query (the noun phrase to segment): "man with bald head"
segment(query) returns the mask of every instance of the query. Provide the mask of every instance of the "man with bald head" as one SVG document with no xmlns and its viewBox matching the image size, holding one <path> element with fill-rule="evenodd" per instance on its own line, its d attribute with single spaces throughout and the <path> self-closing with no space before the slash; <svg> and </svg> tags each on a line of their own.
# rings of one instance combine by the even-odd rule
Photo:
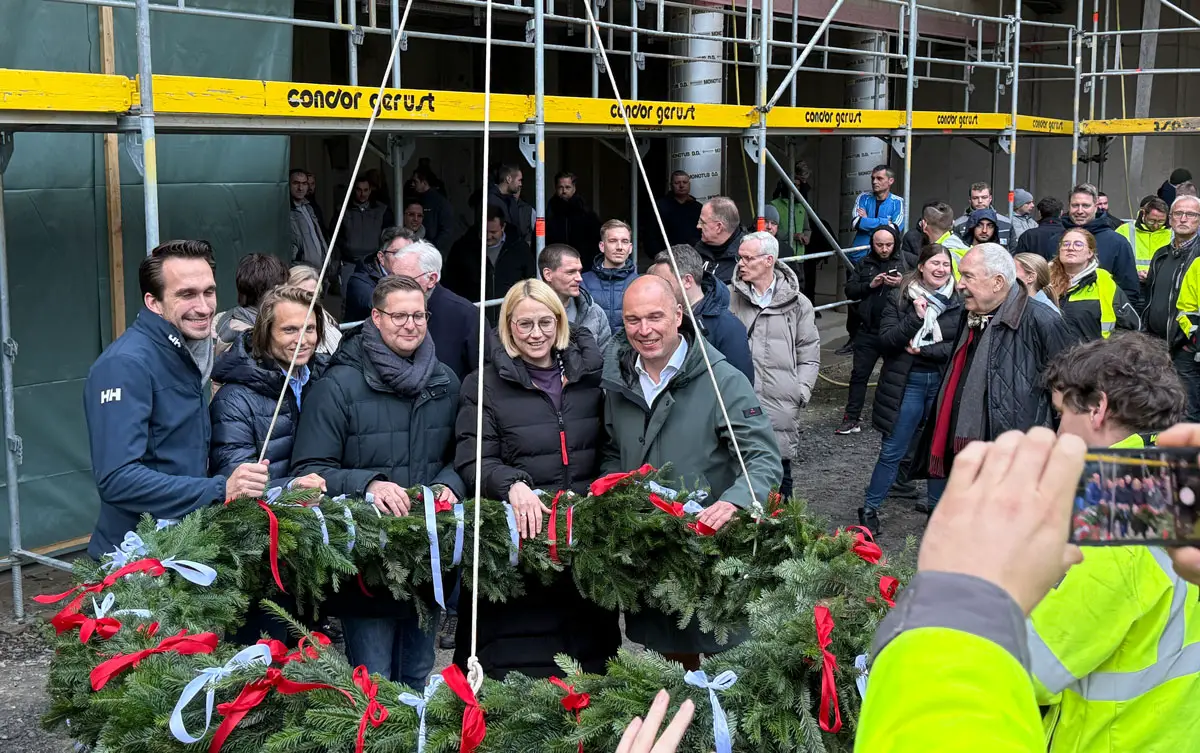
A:
<svg viewBox="0 0 1200 753">
<path fill-rule="evenodd" d="M 781 456 L 771 424 L 746 376 L 727 362 L 724 356 L 695 333 L 693 325 L 669 284 L 658 276 L 646 275 L 634 281 L 623 296 L 623 330 L 607 355 L 602 386 L 606 389 L 605 418 L 607 439 L 602 460 L 602 473 L 632 470 L 648 462 L 656 468 L 671 464 L 668 485 L 680 490 L 707 490 L 706 508 L 696 518 L 715 530 L 732 521 L 737 510 L 765 503 L 768 494 L 782 479 Z M 675 617 L 650 609 L 626 616 L 628 637 L 692 669 L 699 668 L 699 654 L 717 652 L 736 644 L 742 636 L 735 635 L 728 644 L 719 647 L 712 635 L 702 633 L 695 622 L 680 631 Z M 705 365 L 704 352 L 712 365 L 717 391 Z M 745 466 L 745 475 L 734 448 L 735 437 Z M 723 400 L 730 421 L 726 425 L 719 403 Z"/>
</svg>

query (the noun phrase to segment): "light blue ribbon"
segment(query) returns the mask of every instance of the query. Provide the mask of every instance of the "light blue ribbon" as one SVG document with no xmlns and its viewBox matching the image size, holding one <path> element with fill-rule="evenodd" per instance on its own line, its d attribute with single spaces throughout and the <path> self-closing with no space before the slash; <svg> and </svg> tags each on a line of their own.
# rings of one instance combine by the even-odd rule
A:
<svg viewBox="0 0 1200 753">
<path fill-rule="evenodd" d="M 868 663 L 868 657 L 865 653 L 856 657 L 854 664 L 855 669 L 859 672 L 855 679 L 857 689 L 860 695 L 860 699 L 865 699 L 865 693 L 867 688 L 869 672 Z"/>
<path fill-rule="evenodd" d="M 263 644 L 257 644 L 244 649 L 234 656 L 222 667 L 207 668 L 199 671 L 198 676 L 188 683 L 181 694 L 169 719 L 169 727 L 174 737 L 185 744 L 192 744 L 202 739 L 209 729 L 214 706 L 214 694 L 218 683 L 238 669 L 258 664 L 269 667 L 272 659 L 269 647 Z M 205 715 L 205 727 L 197 738 L 187 732 L 182 715 L 183 710 L 202 690 L 206 690 Z"/>
<path fill-rule="evenodd" d="M 155 530 L 157 531 L 161 531 L 178 524 L 178 520 L 174 519 L 157 519 Z"/>
<path fill-rule="evenodd" d="M 431 571 L 435 601 L 442 609 L 446 609 L 445 603 L 443 581 L 440 560 L 439 542 L 438 538 L 435 499 L 433 492 L 428 486 L 422 486 L 422 491 L 424 506 L 424 515 L 429 544 Z"/>
<path fill-rule="evenodd" d="M 325 517 L 319 506 L 314 504 L 307 509 L 311 509 L 318 520 L 320 525 L 322 537 L 322 541 L 324 545 L 329 545 L 329 535 Z"/>
<path fill-rule="evenodd" d="M 461 563 L 464 543 L 464 505 L 461 503 L 456 503 L 453 509 L 456 522 L 456 530 L 452 566 L 456 567 Z"/>
<path fill-rule="evenodd" d="M 356 530 L 352 514 L 348 506 L 342 507 L 344 520 L 345 519 L 347 526 L 348 541 L 347 546 L 347 553 L 352 552 L 355 546 L 356 538 Z"/>
<path fill-rule="evenodd" d="M 517 527 L 514 510 L 511 504 L 505 502 L 504 505 L 510 536 L 510 565 L 514 567 L 518 565 L 519 547 L 519 531 Z"/>
<path fill-rule="evenodd" d="M 705 490 L 696 490 L 687 495 L 683 508 L 683 513 L 698 514 L 705 509 L 702 503 L 709 496 Z M 679 492 L 649 479 L 646 484 L 651 492 L 666 499 L 674 501 L 678 498 Z"/>
<path fill-rule="evenodd" d="M 730 734 L 726 715 L 719 702 L 716 691 L 726 691 L 735 684 L 738 678 L 734 672 L 728 670 L 719 674 L 710 682 L 705 671 L 687 671 L 684 679 L 687 684 L 708 690 L 709 698 L 713 716 L 713 729 L 716 753 L 731 753 L 732 748 Z"/>
<path fill-rule="evenodd" d="M 399 701 L 413 708 L 419 714 L 420 724 L 418 734 L 417 753 L 423 753 L 426 740 L 426 706 L 433 697 L 436 691 L 443 682 L 443 676 L 435 673 L 430 679 L 424 690 L 422 698 L 408 692 L 400 693 Z"/>
<path fill-rule="evenodd" d="M 206 587 L 212 585 L 217 576 L 217 571 L 209 566 L 189 560 L 177 560 L 173 557 L 160 561 L 164 568 L 172 569 L 178 573 L 185 579 L 194 584 Z"/>
<path fill-rule="evenodd" d="M 109 570 L 116 570 L 137 559 L 146 556 L 148 551 L 144 542 L 135 531 L 127 531 L 122 541 L 113 551 L 106 554 L 111 560 L 102 567 Z"/>
<path fill-rule="evenodd" d="M 321 530 L 323 545 L 329 545 L 329 535 L 325 517 L 322 510 L 315 504 L 311 505 L 299 504 L 288 504 L 283 506 L 311 509 L 318 520 Z M 271 505 L 278 504 L 277 501 L 283 492 L 282 487 L 274 487 L 268 490 L 265 500 L 266 503 Z M 343 496 L 336 499 L 344 499 L 344 494 Z M 291 481 L 287 487 L 291 488 Z"/>
<path fill-rule="evenodd" d="M 282 495 L 284 490 L 282 486 L 276 486 L 267 490 L 264 500 L 267 504 L 274 504 Z"/>
</svg>

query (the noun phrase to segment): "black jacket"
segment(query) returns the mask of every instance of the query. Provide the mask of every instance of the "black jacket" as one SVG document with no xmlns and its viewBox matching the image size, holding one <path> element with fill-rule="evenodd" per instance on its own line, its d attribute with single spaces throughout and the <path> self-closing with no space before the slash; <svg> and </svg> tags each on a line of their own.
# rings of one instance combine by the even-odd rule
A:
<svg viewBox="0 0 1200 753">
<path fill-rule="evenodd" d="M 1101 214 L 1082 227 L 1095 237 L 1099 265 L 1109 272 L 1135 309 L 1140 306 L 1141 285 L 1137 272 L 1133 250 L 1128 240 L 1113 230 L 1107 220 L 1107 214 Z M 1057 256 L 1060 241 L 1066 230 L 1078 227 L 1070 218 L 1064 217 L 1054 232 L 1050 233 L 1050 228 L 1043 234 L 1041 225 L 1024 233 L 1018 241 L 1018 251 L 1032 249 L 1020 247 L 1020 243 L 1028 236 L 1037 233 L 1038 237 L 1030 242 L 1038 244 L 1038 252 L 1050 261 Z"/>
<path fill-rule="evenodd" d="M 600 232 L 600 222 L 596 213 L 592 212 L 577 193 L 570 200 L 565 200 L 556 195 L 552 196 L 547 203 L 546 216 L 546 244 L 561 243 L 567 244 L 579 252 L 584 270 L 590 270 L 595 257 L 599 254 Z"/>
<path fill-rule="evenodd" d="M 469 301 L 439 284 L 434 286 L 427 300 L 427 306 L 431 316 L 428 323 L 428 334 L 434 342 L 438 360 L 451 369 L 460 380 L 475 369 L 477 363 L 478 323 L 478 309 Z"/>
<path fill-rule="evenodd" d="M 1037 254 L 1048 260 L 1052 260 L 1058 255 L 1058 245 L 1064 230 L 1061 218 L 1041 219 L 1037 226 L 1021 234 L 1013 250 L 1014 254 L 1025 252 Z"/>
<path fill-rule="evenodd" d="M 1064 321 L 1072 338 L 1080 342 L 1085 342 L 1102 338 L 1104 334 L 1101 320 L 1102 312 L 1097 288 L 1098 271 L 1093 271 L 1059 299 L 1058 304 Z M 1139 317 L 1121 287 L 1116 287 L 1112 302 L 1113 309 L 1116 316 L 1116 326 L 1121 329 L 1137 331 L 1142 326 Z"/>
<path fill-rule="evenodd" d="M 1149 333 L 1166 340 L 1172 352 L 1184 346 L 1187 340 L 1176 321 L 1178 314 L 1177 303 L 1184 274 L 1200 253 L 1200 242 L 1194 239 L 1180 247 L 1170 244 L 1157 251 L 1152 259 L 1144 286 L 1147 295 L 1141 315 L 1142 326 Z"/>
<path fill-rule="evenodd" d="M 736 267 L 738 256 L 738 250 L 745 234 L 744 229 L 738 226 L 724 244 L 716 245 L 710 245 L 701 240 L 693 244 L 696 250 L 704 261 L 706 270 L 714 274 L 716 278 L 727 285 L 731 282 Z"/>
<path fill-rule="evenodd" d="M 501 194 L 496 184 L 490 184 L 487 196 L 488 205 L 498 208 L 504 215 L 510 234 L 515 233 L 522 240 L 527 243 L 533 242 L 533 217 L 534 209 L 530 204 L 519 197 L 507 194 Z"/>
<path fill-rule="evenodd" d="M 212 437 L 210 449 L 210 474 L 229 476 L 239 464 L 257 462 L 285 379 L 283 371 L 277 364 L 257 361 L 250 353 L 251 330 L 234 340 L 230 349 L 217 358 L 212 375 L 214 380 L 222 385 L 209 405 L 212 427 Z M 302 406 L 328 361 L 327 356 L 317 355 L 309 363 L 310 377 L 303 390 L 301 403 L 297 404 L 293 391 L 288 389 L 267 448 L 266 456 L 272 486 L 285 485 L 292 479 L 289 471 L 294 438 Z"/>
<path fill-rule="evenodd" d="M 895 288 L 882 284 L 872 289 L 870 285 L 876 275 L 890 271 L 904 272 L 903 254 L 894 252 L 886 259 L 881 258 L 873 250 L 860 261 L 844 287 L 848 299 L 859 301 L 857 309 L 861 322 L 860 331 L 869 334 L 879 333 L 884 309 L 889 305 L 888 297 Z M 891 231 L 897 238 L 896 248 L 900 245 L 896 231 Z"/>
<path fill-rule="evenodd" d="M 537 277 L 535 257 L 528 244 L 509 229 L 506 233 L 502 247 L 494 264 L 488 259 L 486 266 L 486 299 L 502 298 L 515 282 Z M 480 229 L 475 226 L 454 244 L 444 270 L 443 284 L 449 289 L 471 302 L 478 302 L 480 261 Z M 489 312 L 493 321 L 498 307 L 493 307 Z"/>
<path fill-rule="evenodd" d="M 377 255 L 371 255 L 359 262 L 347 283 L 344 295 L 343 322 L 358 322 L 364 320 L 370 315 L 372 298 L 376 285 L 385 275 L 379 264 Z"/>
<path fill-rule="evenodd" d="M 568 347 L 560 355 L 565 384 L 560 409 L 532 381 L 523 360 L 512 358 L 493 337 L 491 359 L 483 370 L 484 402 L 482 445 L 483 466 L 475 466 L 478 371 L 465 378 L 456 426 L 457 442 L 455 465 L 465 482 L 472 486 L 479 471 L 483 496 L 506 501 L 510 487 L 518 480 L 552 495 L 562 489 L 585 495 L 590 482 L 599 476 L 601 445 L 603 441 L 603 394 L 599 384 L 604 358 L 592 336 L 584 329 L 574 327 Z M 566 571 L 548 585 L 526 578 L 524 595 L 500 604 L 481 601 L 478 640 L 480 661 L 488 675 L 500 679 L 513 670 L 536 678 L 562 674 L 553 659 L 562 652 L 580 660 L 588 672 L 602 671 L 607 660 L 616 654 L 621 639 L 617 615 L 584 601 Z M 460 600 L 457 664 L 465 665 L 469 650 L 470 609 Z"/>
<path fill-rule="evenodd" d="M 705 296 L 692 308 L 701 329 L 701 333 L 712 346 L 722 353 L 730 364 L 746 375 L 752 385 L 755 383 L 753 362 L 749 347 L 748 335 L 745 325 L 730 311 L 730 295 L 728 287 L 708 272 L 704 272 L 700 286 Z"/>
<path fill-rule="evenodd" d="M 917 315 L 911 299 L 900 289 L 892 289 L 883 311 L 879 332 L 879 348 L 884 357 L 873 404 L 872 425 L 886 436 L 891 434 L 898 416 L 909 374 L 914 366 L 924 370 L 944 371 L 951 357 L 962 321 L 963 304 L 958 294 L 954 293 L 947 308 L 937 319 L 942 333 L 942 342 L 923 347 L 918 355 L 909 354 L 906 349 L 923 324 L 923 319 Z"/>
<path fill-rule="evenodd" d="M 659 201 L 659 209 L 670 244 L 684 244 L 694 246 L 700 242 L 700 233 L 698 225 L 702 204 L 691 196 L 682 204 L 675 199 L 672 191 L 668 191 Z M 646 239 L 645 246 L 649 252 L 654 253 L 665 250 L 659 228 L 655 224 L 652 217 L 648 217 L 641 235 Z"/>
<path fill-rule="evenodd" d="M 924 231 L 918 228 L 912 228 L 904 233 L 900 247 L 900 256 L 904 264 L 905 271 L 912 271 L 917 268 L 922 248 L 929 243 Z"/>
</svg>

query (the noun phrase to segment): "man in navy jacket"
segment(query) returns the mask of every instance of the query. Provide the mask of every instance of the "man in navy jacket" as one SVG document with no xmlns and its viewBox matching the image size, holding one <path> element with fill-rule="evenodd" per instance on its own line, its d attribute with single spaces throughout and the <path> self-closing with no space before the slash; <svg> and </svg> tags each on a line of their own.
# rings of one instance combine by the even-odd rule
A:
<svg viewBox="0 0 1200 753">
<path fill-rule="evenodd" d="M 176 519 L 208 504 L 242 496 L 262 496 L 269 476 L 265 464 L 249 463 L 237 467 L 229 477 L 207 475 L 211 428 L 206 398 L 207 383 L 213 364 L 212 320 L 217 307 L 212 248 L 206 241 L 171 241 L 158 246 L 139 266 L 139 282 L 145 305 L 131 326 L 101 354 L 90 370 L 84 389 L 85 413 L 88 427 L 93 471 L 101 501 L 99 515 L 88 550 L 93 559 L 115 548 L 127 531 L 134 530 L 143 512 L 161 519 Z"/>
<path fill-rule="evenodd" d="M 451 369 L 460 380 L 476 369 L 478 361 L 478 310 L 474 304 L 440 284 L 443 261 L 439 250 L 427 241 L 417 241 L 395 252 L 391 266 L 393 274 L 413 277 L 425 291 L 429 315 L 427 333 L 434 343 L 437 359 Z"/>
</svg>

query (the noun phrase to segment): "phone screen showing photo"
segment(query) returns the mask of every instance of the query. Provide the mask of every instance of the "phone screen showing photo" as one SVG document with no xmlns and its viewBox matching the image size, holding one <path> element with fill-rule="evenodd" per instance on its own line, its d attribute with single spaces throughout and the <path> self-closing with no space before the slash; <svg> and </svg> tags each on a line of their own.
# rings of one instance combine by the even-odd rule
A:
<svg viewBox="0 0 1200 753">
<path fill-rule="evenodd" d="M 1151 448 L 1134 450 L 1094 448 L 1089 450 L 1072 509 L 1071 543 L 1082 545 L 1154 545 L 1158 546 L 1197 545 L 1200 541 L 1200 467 L 1197 463 L 1198 448 Z"/>
</svg>

